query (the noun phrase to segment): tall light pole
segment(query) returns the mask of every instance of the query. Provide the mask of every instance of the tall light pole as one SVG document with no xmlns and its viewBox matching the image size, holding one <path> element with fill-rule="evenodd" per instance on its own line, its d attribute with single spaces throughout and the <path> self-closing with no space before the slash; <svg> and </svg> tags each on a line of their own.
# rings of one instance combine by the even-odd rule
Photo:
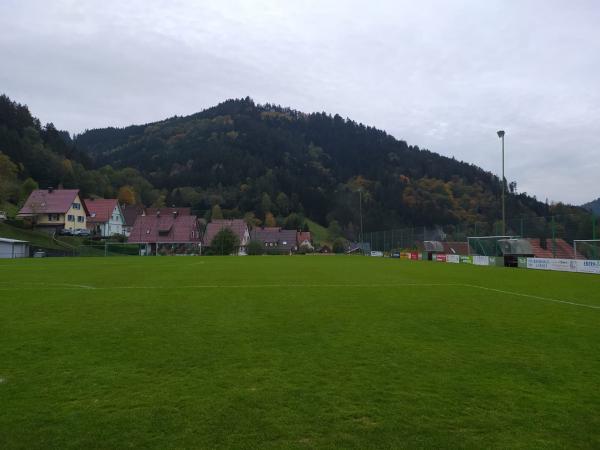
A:
<svg viewBox="0 0 600 450">
<path fill-rule="evenodd" d="M 502 202 L 502 235 L 505 236 L 506 234 L 506 227 L 505 204 L 505 158 L 504 141 L 505 131 L 500 129 L 497 133 L 498 137 L 501 139 L 502 143 Z"/>
<path fill-rule="evenodd" d="M 361 188 L 357 191 L 359 191 L 359 205 L 360 225 L 360 241 L 361 249 L 364 254 L 363 241 L 363 227 L 362 206 L 362 188 Z"/>
</svg>

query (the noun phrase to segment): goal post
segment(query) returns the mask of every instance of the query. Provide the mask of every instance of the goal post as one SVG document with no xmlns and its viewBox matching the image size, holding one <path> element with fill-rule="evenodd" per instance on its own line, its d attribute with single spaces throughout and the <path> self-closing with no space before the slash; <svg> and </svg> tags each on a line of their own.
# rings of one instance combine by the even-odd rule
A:
<svg viewBox="0 0 600 450">
<path fill-rule="evenodd" d="M 573 242 L 574 256 L 573 254 L 574 259 L 587 259 L 596 260 L 600 259 L 600 239 L 590 239 L 586 240 L 574 240 Z"/>
</svg>

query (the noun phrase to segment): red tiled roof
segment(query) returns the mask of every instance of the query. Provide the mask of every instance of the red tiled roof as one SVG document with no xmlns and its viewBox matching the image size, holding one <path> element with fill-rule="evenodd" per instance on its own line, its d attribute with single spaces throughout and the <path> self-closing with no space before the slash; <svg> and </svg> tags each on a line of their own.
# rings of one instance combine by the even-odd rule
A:
<svg viewBox="0 0 600 450">
<path fill-rule="evenodd" d="M 200 240 L 197 220 L 196 216 L 180 216 L 174 217 L 173 215 L 161 216 L 151 215 L 153 216 L 138 216 L 131 231 L 128 242 L 137 243 L 198 243 Z"/>
<path fill-rule="evenodd" d="M 114 210 L 118 203 L 116 199 L 85 199 L 84 202 L 86 206 L 89 213 L 88 222 L 93 223 L 101 223 L 108 222 Z"/>
<path fill-rule="evenodd" d="M 143 206 L 135 205 L 127 205 L 123 204 L 121 207 L 125 221 L 125 225 L 131 227 L 133 226 L 138 215 L 142 215 L 144 211 Z"/>
<path fill-rule="evenodd" d="M 296 246 L 296 230 L 287 230 L 276 227 L 267 227 L 263 228 L 256 228 L 252 230 L 251 239 L 261 242 L 263 244 L 274 244 L 274 247 L 268 246 L 268 249 L 281 251 L 283 250 L 288 251 L 293 250 Z"/>
<path fill-rule="evenodd" d="M 70 209 L 72 204 L 80 191 L 76 189 L 55 189 L 53 190 L 34 190 L 30 195 L 18 214 L 21 215 L 43 214 L 52 213 L 65 213 Z M 85 203 L 84 203 L 83 206 L 85 210 Z"/>
<path fill-rule="evenodd" d="M 312 242 L 312 237 L 310 232 L 297 232 L 297 241 L 299 245 L 303 242 L 305 241 Z"/>
<path fill-rule="evenodd" d="M 204 234 L 203 241 L 203 246 L 209 246 L 218 232 L 225 228 L 231 229 L 237 236 L 241 245 L 245 245 L 245 234 L 248 229 L 247 225 L 244 220 L 240 219 L 227 220 L 225 219 L 217 219 L 211 221 L 207 226 Z"/>
</svg>

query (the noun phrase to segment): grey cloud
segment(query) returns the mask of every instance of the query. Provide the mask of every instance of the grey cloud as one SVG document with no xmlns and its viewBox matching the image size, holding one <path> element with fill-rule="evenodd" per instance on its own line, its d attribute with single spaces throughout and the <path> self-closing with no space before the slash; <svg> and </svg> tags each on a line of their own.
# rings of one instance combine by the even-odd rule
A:
<svg viewBox="0 0 600 450">
<path fill-rule="evenodd" d="M 0 73 L 2 90 L 20 102 L 29 104 L 34 114 L 72 132 L 110 125 L 121 126 L 195 112 L 227 98 L 250 95 L 258 101 L 288 105 L 304 111 L 329 111 L 384 129 L 409 143 L 477 164 L 498 174 L 500 167 L 499 141 L 494 132 L 501 127 L 507 130 L 507 177 L 538 198 L 579 203 L 598 197 L 600 94 L 596 84 L 600 67 L 600 4 L 594 1 L 561 2 L 557 1 L 384 1 L 376 2 L 342 1 L 315 2 L 239 1 L 210 2 L 186 1 L 29 1 L 7 0 L 0 5 L 0 57 L 5 64 Z"/>
</svg>

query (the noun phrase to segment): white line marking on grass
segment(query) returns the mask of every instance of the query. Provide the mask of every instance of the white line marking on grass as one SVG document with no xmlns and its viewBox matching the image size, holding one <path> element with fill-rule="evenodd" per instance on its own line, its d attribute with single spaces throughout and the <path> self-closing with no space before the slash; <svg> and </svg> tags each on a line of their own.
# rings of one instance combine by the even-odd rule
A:
<svg viewBox="0 0 600 450">
<path fill-rule="evenodd" d="M 212 284 L 165 286 L 104 286 L 98 287 L 78 284 L 54 283 L 28 283 L 31 284 L 36 284 L 40 287 L 30 286 L 26 286 L 0 287 L 0 291 L 27 290 L 37 290 L 41 289 L 64 290 L 86 289 L 93 290 L 148 290 L 167 289 L 171 290 L 182 289 L 246 289 L 257 288 L 261 289 L 268 288 L 382 288 L 405 287 L 463 287 L 483 290 L 539 300 L 593 309 L 600 309 L 600 305 L 592 305 L 517 292 L 504 290 L 477 285 L 458 283 L 421 283 L 357 284 L 338 283 L 318 284 L 291 284 L 287 283 L 265 284 Z"/>
<path fill-rule="evenodd" d="M 562 300 L 539 296 L 511 291 L 485 287 L 477 285 L 465 284 L 458 285 L 459 286 L 481 289 L 482 290 L 497 292 L 511 295 L 529 298 L 551 302 L 566 304 L 576 306 L 585 307 L 593 309 L 600 309 L 600 306 L 596 305 L 591 305 L 573 302 L 572 301 Z"/>
<path fill-rule="evenodd" d="M 94 290 L 99 288 L 92 286 L 79 284 L 57 283 L 30 282 L 29 282 L 27 286 L 22 286 L 0 287 L 0 290 L 6 291 L 9 290 L 26 290 L 55 289 L 87 289 Z M 1 282 L 6 284 L 10 282 Z"/>
</svg>

